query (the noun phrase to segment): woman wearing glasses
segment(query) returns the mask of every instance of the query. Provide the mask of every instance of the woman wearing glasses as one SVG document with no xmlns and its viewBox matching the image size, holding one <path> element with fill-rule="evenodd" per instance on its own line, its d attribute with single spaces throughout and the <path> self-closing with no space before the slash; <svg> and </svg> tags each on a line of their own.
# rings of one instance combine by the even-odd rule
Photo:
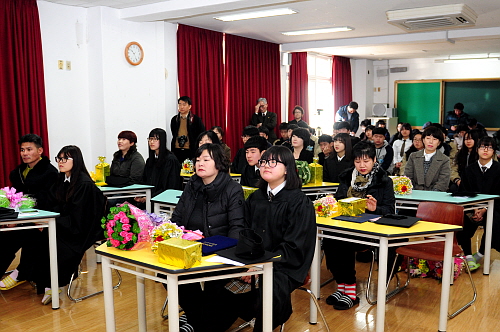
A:
<svg viewBox="0 0 500 332">
<path fill-rule="evenodd" d="M 146 162 L 144 169 L 142 180 L 143 184 L 154 186 L 151 193 L 151 197 L 153 197 L 168 189 L 173 189 L 182 190 L 182 179 L 180 175 L 180 163 L 172 152 L 167 149 L 167 142 L 166 131 L 160 128 L 155 128 L 150 132 L 148 137 L 149 153 L 149 157 Z M 136 197 L 135 201 L 143 205 L 146 201 L 146 197 Z"/>
<path fill-rule="evenodd" d="M 312 203 L 301 190 L 301 182 L 297 174 L 294 157 L 289 149 L 283 146 L 273 146 L 264 152 L 259 162 L 261 179 L 258 185 L 259 189 L 248 198 L 245 205 L 245 220 L 247 227 L 251 228 L 262 237 L 265 249 L 281 256 L 280 262 L 274 262 L 273 293 L 273 329 L 287 321 L 292 312 L 291 293 L 304 283 L 313 257 L 316 234 L 315 212 Z M 244 294 L 234 295 L 240 299 L 242 312 L 252 312 L 257 319 L 254 331 L 262 331 L 260 292 L 256 291 L 248 295 Z M 250 276 L 241 278 L 246 282 L 251 283 Z"/>
<path fill-rule="evenodd" d="M 105 197 L 92 180 L 86 168 L 81 151 L 77 146 L 71 145 L 62 148 L 55 159 L 60 172 L 56 181 L 51 189 L 52 211 L 60 213 L 60 216 L 56 218 L 57 238 L 57 251 L 59 286 L 64 286 L 68 284 L 72 275 L 77 269 L 85 252 L 97 239 L 102 238 L 101 219 L 105 212 Z M 48 250 L 48 237 L 41 252 L 39 274 L 34 278 L 39 291 L 44 289 L 45 293 L 41 303 L 46 304 L 51 302 L 50 276 Z"/>
<path fill-rule="evenodd" d="M 220 235 L 234 238 L 238 238 L 240 232 L 244 227 L 244 197 L 242 187 L 229 176 L 229 163 L 220 144 L 204 144 L 197 149 L 195 156 L 195 174 L 190 179 L 186 186 L 172 215 L 171 221 L 190 230 L 201 230 L 205 237 Z M 232 294 L 223 289 L 228 280 L 219 280 L 204 283 L 204 290 L 202 291 L 199 283 L 183 285 L 179 287 L 179 303 L 186 313 L 180 320 L 181 325 L 180 331 L 209 331 L 226 331 L 232 324 L 227 315 L 220 315 L 218 302 L 226 306 L 225 296 Z"/>
</svg>

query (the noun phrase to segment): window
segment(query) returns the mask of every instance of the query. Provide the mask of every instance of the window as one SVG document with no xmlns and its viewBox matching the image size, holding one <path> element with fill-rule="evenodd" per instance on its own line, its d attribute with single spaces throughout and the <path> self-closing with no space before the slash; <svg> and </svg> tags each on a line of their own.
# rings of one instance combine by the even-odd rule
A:
<svg viewBox="0 0 500 332">
<path fill-rule="evenodd" d="M 334 117 L 335 111 L 333 108 L 334 102 L 332 88 L 332 58 L 328 56 L 309 53 L 307 59 L 308 73 L 309 85 L 308 83 L 309 99 L 309 125 L 316 129 L 319 127 L 321 128 L 321 133 L 328 134 L 332 134 L 333 132 Z M 318 130 L 315 134 L 319 135 Z M 319 109 L 323 111 L 316 111 Z"/>
</svg>

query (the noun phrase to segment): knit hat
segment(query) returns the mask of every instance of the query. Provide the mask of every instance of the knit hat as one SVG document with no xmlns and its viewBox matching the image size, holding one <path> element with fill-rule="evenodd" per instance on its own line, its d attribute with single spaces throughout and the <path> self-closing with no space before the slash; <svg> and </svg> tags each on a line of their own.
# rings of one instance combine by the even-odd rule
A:
<svg viewBox="0 0 500 332">
<path fill-rule="evenodd" d="M 137 137 L 135 133 L 131 131 L 126 130 L 121 132 L 120 132 L 118 136 L 118 139 L 120 139 L 120 138 L 129 140 L 132 143 L 137 143 Z"/>
</svg>

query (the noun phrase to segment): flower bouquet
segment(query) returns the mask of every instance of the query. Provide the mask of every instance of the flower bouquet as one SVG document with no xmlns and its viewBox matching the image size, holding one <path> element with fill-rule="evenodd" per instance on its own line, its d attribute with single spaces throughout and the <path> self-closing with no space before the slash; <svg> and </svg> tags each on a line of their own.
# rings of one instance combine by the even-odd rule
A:
<svg viewBox="0 0 500 332">
<path fill-rule="evenodd" d="M 337 202 L 333 196 L 334 195 L 328 195 L 326 196 L 316 200 L 313 202 L 316 214 L 316 216 L 321 217 L 331 217 L 338 216 L 339 214 L 337 203 Z"/>
<path fill-rule="evenodd" d="M 413 186 L 411 181 L 408 177 L 404 176 L 391 176 L 391 177 L 393 181 L 394 191 L 396 195 L 408 195 L 412 193 Z"/>
<path fill-rule="evenodd" d="M 125 203 L 118 207 L 112 207 L 107 217 L 103 217 L 101 221 L 108 247 L 113 247 L 124 250 L 130 250 L 143 248 L 144 244 L 149 243 L 149 235 L 153 226 L 149 217 L 145 212 L 128 203 Z"/>
<path fill-rule="evenodd" d="M 203 238 L 202 232 L 198 230 L 194 231 L 186 230 L 184 226 L 180 226 L 180 227 L 168 220 L 158 225 L 152 229 L 150 239 L 152 243 L 151 248 L 155 254 L 158 248 L 158 243 L 165 240 L 172 238 L 181 238 L 187 240 L 195 241 Z"/>
<path fill-rule="evenodd" d="M 191 159 L 185 159 L 182 164 L 182 172 L 186 174 L 190 174 L 193 173 L 194 169 L 194 167 L 193 163 Z"/>
<path fill-rule="evenodd" d="M 16 189 L 12 187 L 5 187 L 0 189 L 0 207 L 9 208 L 19 211 L 19 209 L 24 209 L 33 208 L 36 203 L 35 199 L 23 194 L 22 192 L 16 192 Z"/>
</svg>

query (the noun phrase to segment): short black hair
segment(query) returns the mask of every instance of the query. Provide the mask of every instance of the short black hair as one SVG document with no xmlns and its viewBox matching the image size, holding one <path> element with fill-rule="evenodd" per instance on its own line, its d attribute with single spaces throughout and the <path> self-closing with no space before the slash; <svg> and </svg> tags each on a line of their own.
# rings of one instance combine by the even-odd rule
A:
<svg viewBox="0 0 500 332">
<path fill-rule="evenodd" d="M 358 108 L 358 103 L 354 101 L 351 101 L 348 106 L 350 108 L 357 110 Z"/>
<path fill-rule="evenodd" d="M 280 132 L 282 130 L 288 130 L 289 124 L 285 122 L 281 122 L 283 123 L 280 123 L 279 128 Z"/>
<path fill-rule="evenodd" d="M 217 135 L 214 131 L 210 130 L 209 131 L 205 131 L 199 134 L 196 141 L 197 146 L 203 138 L 204 136 L 208 136 L 208 137 L 212 142 L 212 144 L 221 144 L 221 143 Z"/>
<path fill-rule="evenodd" d="M 303 116 L 304 112 L 304 110 L 301 106 L 297 105 L 294 107 L 292 114 L 293 112 L 294 114 L 295 110 L 299 110 Z"/>
<path fill-rule="evenodd" d="M 260 134 L 261 133 L 265 133 L 268 137 L 270 132 L 269 129 L 267 127 L 263 126 L 262 126 L 258 128 Z"/>
<path fill-rule="evenodd" d="M 304 143 L 303 142 L 304 147 L 308 145 L 310 138 L 310 131 L 304 128 L 297 128 L 293 130 L 292 135 L 292 136 L 296 136 L 302 139 Z"/>
<path fill-rule="evenodd" d="M 267 149 L 268 146 L 267 141 L 264 137 L 258 136 L 252 136 L 254 137 L 250 137 L 244 145 L 244 149 L 246 150 L 252 148 L 257 148 L 261 152 Z"/>
<path fill-rule="evenodd" d="M 401 132 L 402 129 L 405 129 L 410 131 L 410 138 L 411 140 L 413 136 L 412 132 L 412 128 L 410 124 L 411 123 L 402 123 L 401 127 L 398 133 L 397 134 L 397 139 L 403 139 Z"/>
<path fill-rule="evenodd" d="M 257 127 L 250 125 L 248 126 L 246 126 L 243 130 L 242 136 L 257 136 L 259 135 L 259 131 Z"/>
<path fill-rule="evenodd" d="M 467 125 L 463 124 L 458 124 L 456 127 L 456 132 L 458 133 L 462 131 L 468 131 L 469 129 Z"/>
<path fill-rule="evenodd" d="M 371 125 L 368 125 L 367 127 L 366 125 L 365 132 L 368 130 L 374 131 L 372 130 L 375 129 L 375 126 Z"/>
<path fill-rule="evenodd" d="M 223 127 L 217 126 L 213 126 L 210 130 L 212 131 L 217 130 L 223 138 L 224 135 L 224 132 L 222 128 Z"/>
<path fill-rule="evenodd" d="M 373 136 L 376 135 L 381 135 L 385 136 L 387 133 L 388 132 L 386 128 L 380 127 L 376 127 L 372 130 L 372 134 Z"/>
<path fill-rule="evenodd" d="M 288 124 L 288 130 L 293 130 L 299 128 L 299 126 L 295 124 Z"/>
<path fill-rule="evenodd" d="M 381 119 L 376 122 L 376 126 L 382 125 L 386 125 L 386 124 L 385 120 Z"/>
<path fill-rule="evenodd" d="M 444 135 L 442 130 L 435 126 L 429 126 L 423 131 L 422 135 L 422 139 L 423 139 L 428 136 L 431 136 L 439 140 L 442 144 L 444 140 Z"/>
<path fill-rule="evenodd" d="M 43 142 L 41 137 L 35 134 L 30 133 L 30 134 L 23 135 L 19 140 L 18 143 L 20 145 L 23 143 L 34 143 L 37 148 L 41 148 L 43 147 L 42 144 Z"/>
<path fill-rule="evenodd" d="M 462 111 L 464 110 L 464 106 L 463 104 L 459 102 L 460 103 L 456 103 L 454 106 L 454 109 L 457 109 Z"/>
<path fill-rule="evenodd" d="M 345 150 L 345 160 L 352 160 L 352 149 L 351 138 L 349 134 L 345 133 L 339 133 L 333 138 L 333 142 L 338 141 L 342 142 L 344 144 Z M 335 153 L 336 155 L 336 151 L 334 151 Z"/>
<path fill-rule="evenodd" d="M 193 159 L 196 165 L 196 158 L 200 157 L 203 151 L 207 150 L 212 159 L 214 160 L 216 169 L 221 172 L 228 173 L 229 169 L 230 162 L 224 152 L 224 150 L 220 144 L 214 144 L 208 143 L 200 146 L 196 151 L 195 155 Z"/>
<path fill-rule="evenodd" d="M 470 127 L 476 126 L 478 122 L 476 118 L 469 118 L 467 121 L 467 125 Z"/>
<path fill-rule="evenodd" d="M 371 125 L 371 120 L 369 119 L 365 119 L 360 122 L 360 126 L 367 127 L 369 125 Z"/>
<path fill-rule="evenodd" d="M 494 152 L 494 156 L 497 149 L 497 143 L 495 139 L 495 138 L 488 136 L 482 136 L 484 137 L 480 138 L 477 145 L 478 149 L 479 149 L 480 146 L 491 146 Z"/>
<path fill-rule="evenodd" d="M 375 146 L 372 142 L 366 141 L 361 141 L 354 145 L 352 153 L 353 154 L 353 158 L 354 160 L 360 158 L 367 157 L 371 159 L 375 159 L 376 155 L 376 150 Z"/>
<path fill-rule="evenodd" d="M 265 151 L 262 155 L 261 160 L 267 160 L 274 159 L 284 164 L 286 169 L 285 179 L 286 183 L 284 189 L 298 189 L 302 187 L 302 183 L 299 177 L 294 157 L 290 149 L 284 146 L 277 145 L 271 147 Z M 256 186 L 262 190 L 266 191 L 268 183 L 263 179 L 261 178 Z"/>
<path fill-rule="evenodd" d="M 338 130 L 343 129 L 347 129 L 349 132 L 351 129 L 350 123 L 346 121 L 341 121 L 343 122 L 337 122 L 338 124 L 337 123 L 337 127 L 336 129 Z"/>
<path fill-rule="evenodd" d="M 183 101 L 187 103 L 188 105 L 192 105 L 192 101 L 190 97 L 186 96 L 181 96 L 178 100 L 178 104 L 181 101 Z"/>
<path fill-rule="evenodd" d="M 319 136 L 318 140 L 318 144 L 323 142 L 332 143 L 333 141 L 333 140 L 332 136 L 326 134 L 322 134 L 324 135 Z"/>
</svg>

